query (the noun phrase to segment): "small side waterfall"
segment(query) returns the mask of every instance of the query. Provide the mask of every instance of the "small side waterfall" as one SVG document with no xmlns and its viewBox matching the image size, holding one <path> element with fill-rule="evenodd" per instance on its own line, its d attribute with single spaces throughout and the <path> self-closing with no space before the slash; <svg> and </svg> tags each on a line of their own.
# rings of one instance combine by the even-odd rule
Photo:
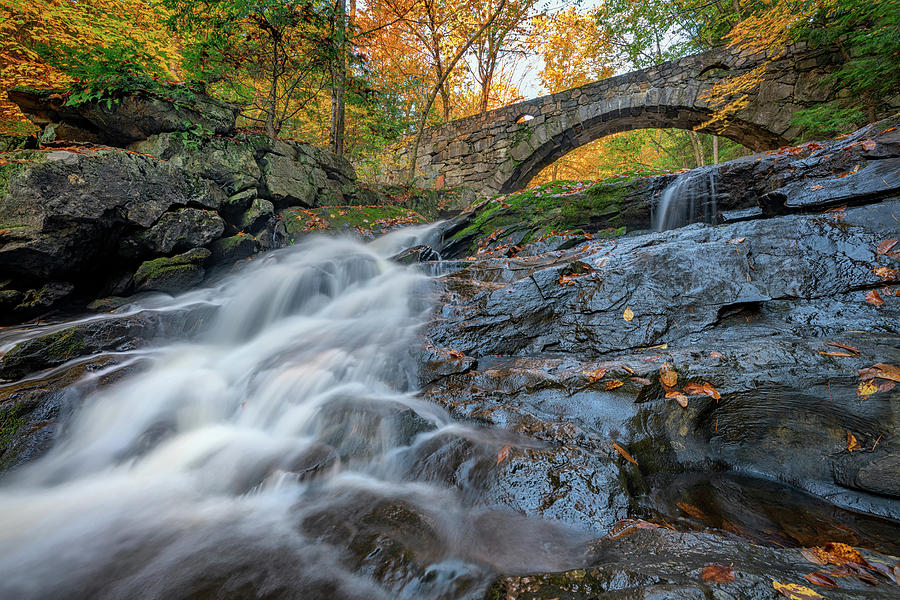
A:
<svg viewBox="0 0 900 600">
<path fill-rule="evenodd" d="M 696 222 L 715 223 L 717 208 L 717 190 L 716 181 L 718 172 L 716 167 L 703 167 L 679 174 L 673 182 L 668 185 L 653 208 L 651 219 L 651 226 L 656 231 L 662 231 L 679 227 Z"/>
</svg>

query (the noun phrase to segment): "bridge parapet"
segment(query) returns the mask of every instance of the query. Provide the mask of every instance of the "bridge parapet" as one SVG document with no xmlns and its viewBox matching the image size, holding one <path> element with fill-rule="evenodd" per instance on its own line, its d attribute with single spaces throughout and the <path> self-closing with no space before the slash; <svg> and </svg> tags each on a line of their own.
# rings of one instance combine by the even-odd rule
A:
<svg viewBox="0 0 900 600">
<path fill-rule="evenodd" d="M 742 54 L 727 48 L 720 48 L 523 102 L 425 130 L 417 158 L 417 183 L 432 187 L 467 186 L 481 193 L 504 193 L 522 188 L 543 168 L 579 146 L 613 133 L 644 128 L 698 128 L 713 115 L 702 94 L 725 77 L 744 74 L 762 62 L 765 56 Z M 800 44 L 769 65 L 764 81 L 750 93 L 748 105 L 733 116 L 723 130 L 714 132 L 759 152 L 787 144 L 799 131 L 789 122 L 796 111 L 833 98 L 832 89 L 819 83 L 842 62 L 838 52 L 814 51 Z M 398 165 L 408 164 L 409 147 L 397 151 Z"/>
</svg>

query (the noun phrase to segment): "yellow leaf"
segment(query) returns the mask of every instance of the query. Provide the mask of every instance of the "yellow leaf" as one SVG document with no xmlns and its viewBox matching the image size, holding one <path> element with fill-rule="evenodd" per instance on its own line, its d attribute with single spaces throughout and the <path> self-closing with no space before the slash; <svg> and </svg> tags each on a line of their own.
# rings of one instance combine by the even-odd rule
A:
<svg viewBox="0 0 900 600">
<path fill-rule="evenodd" d="M 878 391 L 878 387 L 870 380 L 866 380 L 859 383 L 857 389 L 857 395 L 861 398 L 866 399 Z"/>
<path fill-rule="evenodd" d="M 622 381 L 618 380 L 611 380 L 606 382 L 605 387 L 607 391 L 615 389 L 625 384 Z"/>
<path fill-rule="evenodd" d="M 797 584 L 785 584 L 772 579 L 772 584 L 773 588 L 786 597 L 792 600 L 813 600 L 817 598 L 822 598 L 824 597 L 808 587 Z"/>
<path fill-rule="evenodd" d="M 634 313 L 633 312 L 630 308 L 626 308 L 623 313 L 623 319 L 628 322 L 632 321 L 634 317 Z"/>
<path fill-rule="evenodd" d="M 847 436 L 847 442 L 846 446 L 848 451 L 852 453 L 855 450 L 861 449 L 862 447 L 858 442 L 854 435 L 848 431 Z"/>
</svg>

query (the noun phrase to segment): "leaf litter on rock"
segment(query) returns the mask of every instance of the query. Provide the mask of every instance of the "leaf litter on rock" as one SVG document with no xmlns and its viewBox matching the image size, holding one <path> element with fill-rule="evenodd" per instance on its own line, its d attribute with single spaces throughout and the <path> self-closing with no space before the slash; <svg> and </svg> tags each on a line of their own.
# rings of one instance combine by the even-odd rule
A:
<svg viewBox="0 0 900 600">
<path fill-rule="evenodd" d="M 701 578 L 704 582 L 711 583 L 729 583 L 735 580 L 736 574 L 734 570 L 731 566 L 719 563 L 714 563 L 703 567 L 701 574 Z"/>
<path fill-rule="evenodd" d="M 637 466 L 638 462 L 621 446 L 615 442 L 612 442 L 613 448 L 627 461 Z"/>
<path fill-rule="evenodd" d="M 810 588 L 799 584 L 783 583 L 773 579 L 772 584 L 774 589 L 784 596 L 792 600 L 812 600 L 824 597 Z"/>
</svg>

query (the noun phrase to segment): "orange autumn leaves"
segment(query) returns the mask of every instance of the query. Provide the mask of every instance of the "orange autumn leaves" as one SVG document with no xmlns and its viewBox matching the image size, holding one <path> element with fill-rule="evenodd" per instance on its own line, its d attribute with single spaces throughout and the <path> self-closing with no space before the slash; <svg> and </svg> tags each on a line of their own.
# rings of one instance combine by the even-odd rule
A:
<svg viewBox="0 0 900 600">
<path fill-rule="evenodd" d="M 687 408 L 688 404 L 688 396 L 706 396 L 714 398 L 717 402 L 721 397 L 718 391 L 708 382 L 690 382 L 684 385 L 680 391 L 677 387 L 678 381 L 678 375 L 676 370 L 672 366 L 667 363 L 663 363 L 659 370 L 659 377 L 660 383 L 664 390 L 666 398 L 673 399 L 683 408 Z"/>
</svg>

